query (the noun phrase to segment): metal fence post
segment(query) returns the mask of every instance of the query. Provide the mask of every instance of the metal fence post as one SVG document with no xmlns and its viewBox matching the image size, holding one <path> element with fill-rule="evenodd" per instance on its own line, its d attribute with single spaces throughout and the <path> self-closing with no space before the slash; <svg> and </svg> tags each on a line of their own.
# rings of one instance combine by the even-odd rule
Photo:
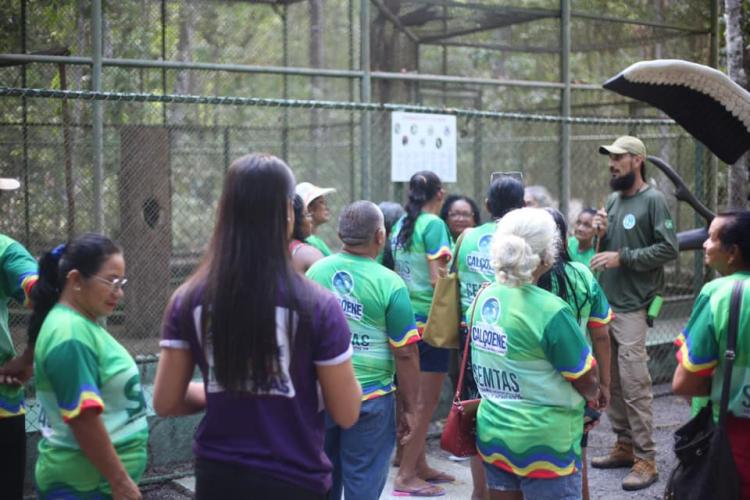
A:
<svg viewBox="0 0 750 500">
<path fill-rule="evenodd" d="M 704 167 L 705 147 L 700 141 L 694 140 L 695 149 L 694 166 L 694 194 L 701 200 L 705 200 L 704 175 L 703 169 Z M 695 250 L 694 255 L 693 284 L 693 291 L 697 296 L 703 284 L 703 250 Z M 706 224 L 705 220 L 696 212 L 694 216 L 695 227 L 700 227 Z"/>
<path fill-rule="evenodd" d="M 564 119 L 570 117 L 571 111 L 571 99 L 570 70 L 569 63 L 571 42 L 570 25 L 570 0 L 560 0 L 561 61 L 560 70 L 561 81 L 564 85 L 561 94 L 561 115 Z M 560 210 L 564 216 L 568 218 L 569 201 L 571 192 L 570 179 L 570 148 L 571 124 L 567 121 L 562 121 L 560 128 L 561 133 L 560 140 L 561 169 L 560 182 Z"/>
<path fill-rule="evenodd" d="M 95 232 L 103 232 L 104 221 L 103 212 L 103 194 L 102 190 L 104 173 L 103 172 L 103 109 L 101 100 L 94 100 L 92 104 L 93 108 L 92 133 L 93 163 L 93 172 L 94 228 Z M 98 92 L 102 90 L 101 80 L 102 68 L 102 0 L 92 0 L 92 57 L 93 61 L 92 70 L 92 90 Z"/>
<path fill-rule="evenodd" d="M 362 73 L 360 91 L 360 101 L 366 103 L 371 101 L 370 35 L 370 15 L 369 4 L 370 0 L 361 0 L 360 5 L 360 64 Z M 360 147 L 361 165 L 361 199 L 370 199 L 370 186 L 371 168 L 370 161 L 371 139 L 371 122 L 370 111 L 363 111 L 361 117 L 361 143 Z"/>
</svg>

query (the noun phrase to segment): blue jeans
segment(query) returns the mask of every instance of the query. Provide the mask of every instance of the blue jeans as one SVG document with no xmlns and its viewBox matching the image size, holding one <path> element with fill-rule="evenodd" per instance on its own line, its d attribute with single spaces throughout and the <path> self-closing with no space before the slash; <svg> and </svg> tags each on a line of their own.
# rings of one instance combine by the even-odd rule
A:
<svg viewBox="0 0 750 500">
<path fill-rule="evenodd" d="M 582 476 L 580 470 L 570 475 L 556 478 L 529 478 L 515 475 L 489 463 L 484 462 L 488 487 L 492 490 L 505 491 L 521 491 L 525 499 L 544 500 L 580 500 L 582 496 Z"/>
<path fill-rule="evenodd" d="M 341 500 L 342 489 L 346 499 L 377 500 L 384 488 L 387 478 L 390 457 L 395 446 L 396 435 L 395 406 L 394 393 L 388 394 L 362 403 L 358 422 L 348 430 L 337 426 L 326 415 L 325 451 L 333 465 L 333 483 L 328 498 L 332 500 Z"/>
</svg>

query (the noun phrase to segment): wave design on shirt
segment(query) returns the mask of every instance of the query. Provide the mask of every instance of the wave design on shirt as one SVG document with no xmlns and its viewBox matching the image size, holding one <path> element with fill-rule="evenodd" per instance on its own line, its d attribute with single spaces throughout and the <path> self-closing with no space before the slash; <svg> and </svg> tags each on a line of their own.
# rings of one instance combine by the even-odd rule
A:
<svg viewBox="0 0 750 500">
<path fill-rule="evenodd" d="M 711 376 L 718 363 L 718 358 L 714 356 L 702 358 L 694 355 L 690 349 L 690 337 L 685 335 L 688 332 L 684 331 L 675 339 L 675 344 L 678 348 L 676 355 L 678 363 L 691 373 L 702 376 Z"/>
<path fill-rule="evenodd" d="M 36 272 L 31 273 L 24 273 L 20 278 L 20 285 L 24 293 L 24 307 L 30 307 L 30 294 L 33 287 L 38 280 L 38 276 Z"/>
<path fill-rule="evenodd" d="M 363 395 L 361 401 L 367 401 L 381 397 L 394 392 L 396 388 L 393 383 L 391 383 L 385 386 L 377 385 L 362 388 Z"/>
<path fill-rule="evenodd" d="M 430 260 L 435 260 L 447 256 L 450 260 L 451 256 L 451 250 L 449 246 L 443 245 L 438 249 L 434 252 L 426 252 L 427 258 Z"/>
<path fill-rule="evenodd" d="M 492 443 L 477 442 L 477 449 L 483 460 L 515 475 L 532 478 L 554 478 L 566 476 L 572 474 L 581 467 L 580 457 L 571 449 L 561 454 L 545 446 L 534 446 L 524 453 L 513 453 L 504 443 L 496 441 Z"/>
<path fill-rule="evenodd" d="M 21 397 L 15 398 L 12 400 L 4 399 L 4 395 L 0 395 L 0 418 L 6 418 L 10 417 L 19 416 L 25 414 L 25 407 L 23 403 L 23 399 Z"/>
<path fill-rule="evenodd" d="M 588 320 L 587 326 L 591 328 L 595 328 L 604 326 L 608 324 L 613 320 L 615 316 L 610 306 L 605 316 L 601 318 L 592 312 Z"/>
<path fill-rule="evenodd" d="M 66 404 L 62 402 L 57 403 L 64 421 L 67 422 L 77 417 L 83 410 L 92 408 L 100 411 L 104 409 L 104 404 L 98 389 L 94 386 L 88 385 L 83 385 L 80 389 L 78 399 L 72 403 Z"/>
<path fill-rule="evenodd" d="M 576 380 L 591 369 L 596 366 L 596 362 L 592 355 L 590 350 L 586 349 L 582 354 L 580 362 L 577 365 L 569 367 L 558 367 L 558 371 L 560 371 L 563 377 L 569 380 Z"/>
<path fill-rule="evenodd" d="M 398 348 L 417 342 L 420 338 L 420 334 L 415 323 L 407 327 L 398 337 L 394 338 L 389 338 L 389 342 L 393 347 Z"/>
</svg>

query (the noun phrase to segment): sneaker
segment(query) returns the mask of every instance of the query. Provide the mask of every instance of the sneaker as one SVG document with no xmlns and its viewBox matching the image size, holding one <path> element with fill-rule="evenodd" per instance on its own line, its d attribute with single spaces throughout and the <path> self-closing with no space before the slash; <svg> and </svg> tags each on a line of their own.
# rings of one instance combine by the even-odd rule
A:
<svg viewBox="0 0 750 500">
<path fill-rule="evenodd" d="M 634 464 L 634 457 L 632 444 L 618 441 L 610 452 L 609 455 L 591 458 L 591 466 L 595 468 L 601 468 L 606 469 L 632 467 Z"/>
<path fill-rule="evenodd" d="M 647 487 L 658 481 L 658 473 L 655 460 L 647 460 L 636 457 L 634 464 L 629 474 L 622 480 L 622 489 L 629 491 L 639 490 Z"/>
</svg>

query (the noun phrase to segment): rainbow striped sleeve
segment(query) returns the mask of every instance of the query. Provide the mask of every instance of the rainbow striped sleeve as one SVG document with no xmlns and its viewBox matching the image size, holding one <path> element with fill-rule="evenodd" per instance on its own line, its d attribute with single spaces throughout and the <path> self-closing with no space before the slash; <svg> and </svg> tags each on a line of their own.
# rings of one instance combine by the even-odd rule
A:
<svg viewBox="0 0 750 500">
<path fill-rule="evenodd" d="M 412 324 L 407 327 L 396 337 L 389 337 L 389 344 L 395 348 L 399 348 L 419 341 L 421 337 L 417 329 L 416 324 Z"/>
<path fill-rule="evenodd" d="M 700 376 L 711 376 L 713 373 L 718 363 L 718 356 L 714 355 L 704 356 L 699 356 L 695 353 L 695 349 L 691 349 L 691 337 L 686 335 L 684 330 L 675 341 L 677 348 L 676 357 L 679 364 L 688 371 Z"/>
<path fill-rule="evenodd" d="M 587 325 L 590 328 L 596 328 L 604 326 L 608 324 L 613 320 L 615 316 L 610 306 L 609 308 L 608 306 L 606 314 L 602 315 L 601 317 L 596 315 L 593 311 L 588 320 Z"/>
<path fill-rule="evenodd" d="M 20 286 L 23 291 L 24 295 L 24 299 L 23 303 L 25 307 L 31 307 L 31 303 L 30 298 L 31 291 L 38 280 L 38 274 L 35 272 L 31 273 L 27 273 L 23 274 L 20 278 Z"/>
<path fill-rule="evenodd" d="M 581 361 L 577 365 L 568 367 L 558 367 L 558 370 L 565 379 L 571 381 L 579 378 L 596 366 L 596 361 L 592 355 L 590 350 L 587 350 L 582 353 Z"/>
<path fill-rule="evenodd" d="M 451 250 L 449 245 L 444 245 L 440 247 L 433 253 L 428 252 L 426 253 L 428 260 L 436 260 L 445 257 L 451 258 Z"/>
<path fill-rule="evenodd" d="M 104 410 L 104 405 L 97 387 L 90 385 L 85 385 L 80 388 L 78 399 L 66 404 L 58 400 L 58 405 L 62 418 L 66 423 L 80 415 L 81 412 L 88 409 L 93 409 L 100 413 Z"/>
</svg>

